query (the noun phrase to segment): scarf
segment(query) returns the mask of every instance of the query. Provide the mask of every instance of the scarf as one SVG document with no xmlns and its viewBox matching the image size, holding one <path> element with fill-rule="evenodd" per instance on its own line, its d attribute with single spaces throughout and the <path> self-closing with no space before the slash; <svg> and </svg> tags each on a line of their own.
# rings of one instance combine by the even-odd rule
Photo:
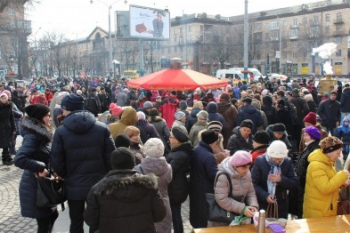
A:
<svg viewBox="0 0 350 233">
<path fill-rule="evenodd" d="M 270 166 L 270 170 L 269 174 L 281 174 L 281 170 L 280 166 L 281 166 L 284 160 L 283 161 L 279 163 L 275 163 L 275 162 L 271 160 L 270 156 L 268 156 L 267 153 L 265 157 L 267 162 Z M 274 197 L 275 197 L 276 185 L 276 183 L 271 181 L 267 178 L 267 182 L 268 192 L 270 194 Z"/>
</svg>

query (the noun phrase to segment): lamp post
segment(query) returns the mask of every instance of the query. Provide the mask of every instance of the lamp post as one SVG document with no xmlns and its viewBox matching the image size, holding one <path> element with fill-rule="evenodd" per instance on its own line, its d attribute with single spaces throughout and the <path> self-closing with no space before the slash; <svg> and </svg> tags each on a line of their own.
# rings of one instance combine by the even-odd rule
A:
<svg viewBox="0 0 350 233">
<path fill-rule="evenodd" d="M 113 2 L 109 4 L 106 3 L 102 1 L 98 0 L 95 0 L 107 6 L 108 8 L 108 46 L 109 54 L 108 61 L 109 59 L 108 65 L 109 63 L 109 68 L 108 72 L 111 72 L 113 70 L 113 66 L 112 62 L 113 62 L 112 52 L 113 48 L 112 49 L 111 34 L 111 13 L 112 5 L 117 3 L 123 0 L 118 0 Z M 127 4 L 127 0 L 124 0 L 124 4 Z M 90 3 L 93 4 L 93 0 L 90 0 Z"/>
<path fill-rule="evenodd" d="M 243 58 L 244 66 L 244 72 L 243 70 L 244 75 L 244 79 L 248 79 L 248 48 L 249 32 L 248 15 L 248 0 L 245 0 L 245 6 L 244 23 L 244 60 Z"/>
<path fill-rule="evenodd" d="M 278 15 L 274 15 L 277 17 L 278 26 L 279 44 L 279 52 L 278 57 L 276 56 L 279 60 L 278 73 L 281 73 L 282 69 L 282 64 L 281 59 L 282 61 L 282 50 L 281 52 L 282 46 L 282 40 L 281 42 L 282 38 L 281 32 L 280 17 Z"/>
</svg>

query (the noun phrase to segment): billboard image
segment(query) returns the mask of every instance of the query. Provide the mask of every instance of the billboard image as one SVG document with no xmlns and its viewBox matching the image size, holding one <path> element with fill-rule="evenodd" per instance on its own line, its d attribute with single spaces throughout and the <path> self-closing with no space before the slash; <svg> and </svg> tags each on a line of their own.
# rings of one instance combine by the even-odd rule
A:
<svg viewBox="0 0 350 233">
<path fill-rule="evenodd" d="M 170 34 L 170 15 L 169 11 L 138 6 L 130 5 L 129 11 L 130 15 L 130 37 L 139 38 L 151 39 L 160 40 L 169 40 Z"/>
</svg>

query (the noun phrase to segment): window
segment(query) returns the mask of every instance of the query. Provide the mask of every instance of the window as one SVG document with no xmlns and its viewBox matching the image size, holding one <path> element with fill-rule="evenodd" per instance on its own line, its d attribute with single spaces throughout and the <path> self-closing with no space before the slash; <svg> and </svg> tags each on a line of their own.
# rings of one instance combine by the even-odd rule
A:
<svg viewBox="0 0 350 233">
<path fill-rule="evenodd" d="M 340 12 L 338 12 L 336 17 L 337 21 L 341 21 L 342 19 L 342 13 Z"/>
<path fill-rule="evenodd" d="M 180 34 L 182 34 L 183 30 L 182 26 L 181 28 L 180 26 Z"/>
<path fill-rule="evenodd" d="M 342 44 L 342 37 L 335 37 L 334 40 L 334 42 L 338 44 Z"/>
<path fill-rule="evenodd" d="M 171 53 L 171 47 L 169 45 L 168 49 L 168 53 Z"/>
<path fill-rule="evenodd" d="M 298 41 L 294 41 L 293 43 L 293 47 L 296 48 L 298 47 Z"/>
<path fill-rule="evenodd" d="M 331 27 L 327 26 L 325 28 L 325 33 L 328 34 L 330 33 L 330 28 Z"/>
<path fill-rule="evenodd" d="M 290 33 L 290 37 L 293 38 L 297 38 L 298 36 L 298 29 L 291 29 Z"/>
<path fill-rule="evenodd" d="M 330 14 L 326 14 L 325 19 L 326 22 L 330 22 Z"/>
<path fill-rule="evenodd" d="M 308 23 L 308 21 L 307 17 L 303 17 L 303 23 L 304 25 Z"/>
<path fill-rule="evenodd" d="M 265 33 L 265 39 L 268 40 L 270 36 L 269 37 L 269 33 Z"/>
<path fill-rule="evenodd" d="M 270 39 L 274 41 L 278 41 L 279 39 L 279 31 L 277 30 L 273 30 L 275 31 L 271 31 L 270 34 Z"/>
<path fill-rule="evenodd" d="M 319 33 L 319 26 L 317 25 L 313 26 L 310 28 L 310 37 L 317 37 Z"/>
<path fill-rule="evenodd" d="M 319 19 L 318 15 L 314 15 L 313 18 L 313 23 L 316 25 L 320 24 L 319 23 Z"/>
<path fill-rule="evenodd" d="M 254 29 L 256 30 L 260 30 L 261 28 L 261 23 L 259 22 L 255 22 L 254 25 Z"/>
<path fill-rule="evenodd" d="M 336 31 L 339 32 L 343 30 L 343 25 L 336 25 Z"/>
<path fill-rule="evenodd" d="M 298 19 L 293 19 L 293 26 L 298 26 Z"/>
<path fill-rule="evenodd" d="M 279 27 L 279 25 L 278 21 L 271 21 L 269 26 L 271 30 L 272 29 L 275 29 Z"/>
<path fill-rule="evenodd" d="M 191 32 L 191 26 L 188 26 L 188 31 Z"/>
<path fill-rule="evenodd" d="M 298 58 L 298 53 L 297 52 L 293 52 L 292 55 L 293 58 Z"/>
<path fill-rule="evenodd" d="M 174 52 L 177 52 L 177 46 L 174 46 Z"/>
<path fill-rule="evenodd" d="M 336 51 L 336 55 L 337 57 L 341 57 L 342 53 L 342 50 L 341 49 Z"/>
</svg>

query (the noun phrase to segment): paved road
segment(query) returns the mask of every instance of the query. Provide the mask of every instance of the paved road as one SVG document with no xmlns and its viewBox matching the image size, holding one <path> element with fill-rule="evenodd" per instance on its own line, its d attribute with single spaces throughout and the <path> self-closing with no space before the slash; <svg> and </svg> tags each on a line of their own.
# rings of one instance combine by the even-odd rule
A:
<svg viewBox="0 0 350 233">
<path fill-rule="evenodd" d="M 20 179 L 23 171 L 15 166 L 8 166 L 0 165 L 0 233 L 35 233 L 37 230 L 36 220 L 22 217 L 20 213 L 19 196 L 18 190 L 19 184 Z M 68 206 L 66 203 L 66 210 L 63 212 L 61 212 L 61 206 L 58 207 L 60 213 L 54 227 L 54 233 L 69 233 L 69 226 L 70 222 L 68 214 Z M 184 225 L 185 233 L 190 233 L 192 229 L 188 219 L 189 217 L 189 210 L 188 201 L 184 203 L 182 210 Z M 21 141 L 21 137 L 17 141 L 17 145 L 20 145 Z M 88 232 L 88 228 L 85 224 L 85 232 Z"/>
</svg>

